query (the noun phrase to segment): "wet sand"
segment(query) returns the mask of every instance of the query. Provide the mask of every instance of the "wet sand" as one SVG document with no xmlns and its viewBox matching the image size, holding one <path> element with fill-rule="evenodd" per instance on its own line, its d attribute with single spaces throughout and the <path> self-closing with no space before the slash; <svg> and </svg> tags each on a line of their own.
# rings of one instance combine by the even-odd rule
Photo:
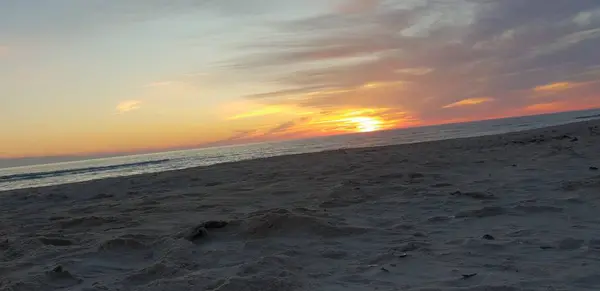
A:
<svg viewBox="0 0 600 291">
<path fill-rule="evenodd" d="M 271 158 L 176 171 L 0 193 L 0 290 L 218 290 L 222 291 L 353 290 L 469 290 L 473 291 L 552 290 L 600 290 L 600 121 L 586 121 L 568 125 L 512 134 L 375 148 L 347 150 Z"/>
</svg>

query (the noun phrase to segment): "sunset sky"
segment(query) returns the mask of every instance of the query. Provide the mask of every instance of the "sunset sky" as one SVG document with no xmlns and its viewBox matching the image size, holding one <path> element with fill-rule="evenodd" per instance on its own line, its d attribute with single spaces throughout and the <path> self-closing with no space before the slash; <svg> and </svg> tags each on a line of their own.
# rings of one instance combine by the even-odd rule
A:
<svg viewBox="0 0 600 291">
<path fill-rule="evenodd" d="M 0 2 L 0 158 L 106 154 L 296 138 L 511 116 L 600 107 L 600 1 L 596 0 L 275 0 L 8 0 Z"/>
</svg>

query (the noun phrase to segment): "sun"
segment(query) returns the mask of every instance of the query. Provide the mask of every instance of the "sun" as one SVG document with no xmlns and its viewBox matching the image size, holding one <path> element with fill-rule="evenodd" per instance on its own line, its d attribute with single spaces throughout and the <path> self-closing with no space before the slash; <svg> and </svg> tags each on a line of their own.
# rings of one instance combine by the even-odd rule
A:
<svg viewBox="0 0 600 291">
<path fill-rule="evenodd" d="M 356 131 L 359 132 L 363 132 L 363 133 L 376 131 L 382 129 L 382 121 L 376 118 L 370 117 L 354 117 L 349 119 L 350 122 L 356 124 Z"/>
</svg>

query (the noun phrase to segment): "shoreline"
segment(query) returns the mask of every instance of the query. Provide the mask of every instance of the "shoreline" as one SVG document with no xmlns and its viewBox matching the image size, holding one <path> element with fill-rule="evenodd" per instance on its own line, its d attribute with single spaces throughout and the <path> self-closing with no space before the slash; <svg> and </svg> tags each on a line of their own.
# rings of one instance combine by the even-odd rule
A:
<svg viewBox="0 0 600 291">
<path fill-rule="evenodd" d="M 403 290 L 415 291 L 446 290 L 478 291 L 487 290 L 517 291 L 568 290 L 600 290 L 600 238 L 597 233 L 600 183 L 600 119 L 499 135 L 264 158 L 175 171 L 3 192 L 0 207 L 0 290 L 151 291 L 181 291 L 193 289 L 214 291 Z"/>
<path fill-rule="evenodd" d="M 15 191 L 38 190 L 69 185 L 87 184 L 105 180 L 118 180 L 132 178 L 154 177 L 158 174 L 167 173 L 175 173 L 181 171 L 192 171 L 220 166 L 226 166 L 232 164 L 266 160 L 289 157 L 294 157 L 308 155 L 316 155 L 340 152 L 340 151 L 347 152 L 366 150 L 386 149 L 392 147 L 399 147 L 415 145 L 426 145 L 445 142 L 462 141 L 468 141 L 476 139 L 485 139 L 489 137 L 503 137 L 518 136 L 524 134 L 533 134 L 539 131 L 543 131 L 570 126 L 578 127 L 579 123 L 583 125 L 590 123 L 600 122 L 600 118 L 593 118 L 584 120 L 575 120 L 571 122 L 563 124 L 530 129 L 513 131 L 505 133 L 481 135 L 468 137 L 463 137 L 424 141 L 413 142 L 398 144 L 368 147 L 345 148 L 333 150 L 327 150 L 315 152 L 292 154 L 287 154 L 268 157 L 259 158 L 236 161 L 226 162 L 205 166 L 196 166 L 188 168 L 178 169 L 156 172 L 104 178 L 90 180 L 78 182 L 50 185 L 46 186 L 32 187 L 4 190 L 0 190 L 0 195 L 9 192 Z"/>
</svg>

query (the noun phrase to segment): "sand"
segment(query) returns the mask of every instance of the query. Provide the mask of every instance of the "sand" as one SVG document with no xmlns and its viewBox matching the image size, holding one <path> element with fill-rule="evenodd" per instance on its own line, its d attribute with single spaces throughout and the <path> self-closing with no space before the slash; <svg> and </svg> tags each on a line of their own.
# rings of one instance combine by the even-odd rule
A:
<svg viewBox="0 0 600 291">
<path fill-rule="evenodd" d="M 0 193 L 0 290 L 218 290 L 222 291 L 355 290 L 469 290 L 473 291 L 552 290 L 600 290 L 600 170 L 600 121 L 587 121 L 569 125 L 513 134 L 376 148 L 348 150 L 271 158 L 162 173 Z"/>
</svg>

